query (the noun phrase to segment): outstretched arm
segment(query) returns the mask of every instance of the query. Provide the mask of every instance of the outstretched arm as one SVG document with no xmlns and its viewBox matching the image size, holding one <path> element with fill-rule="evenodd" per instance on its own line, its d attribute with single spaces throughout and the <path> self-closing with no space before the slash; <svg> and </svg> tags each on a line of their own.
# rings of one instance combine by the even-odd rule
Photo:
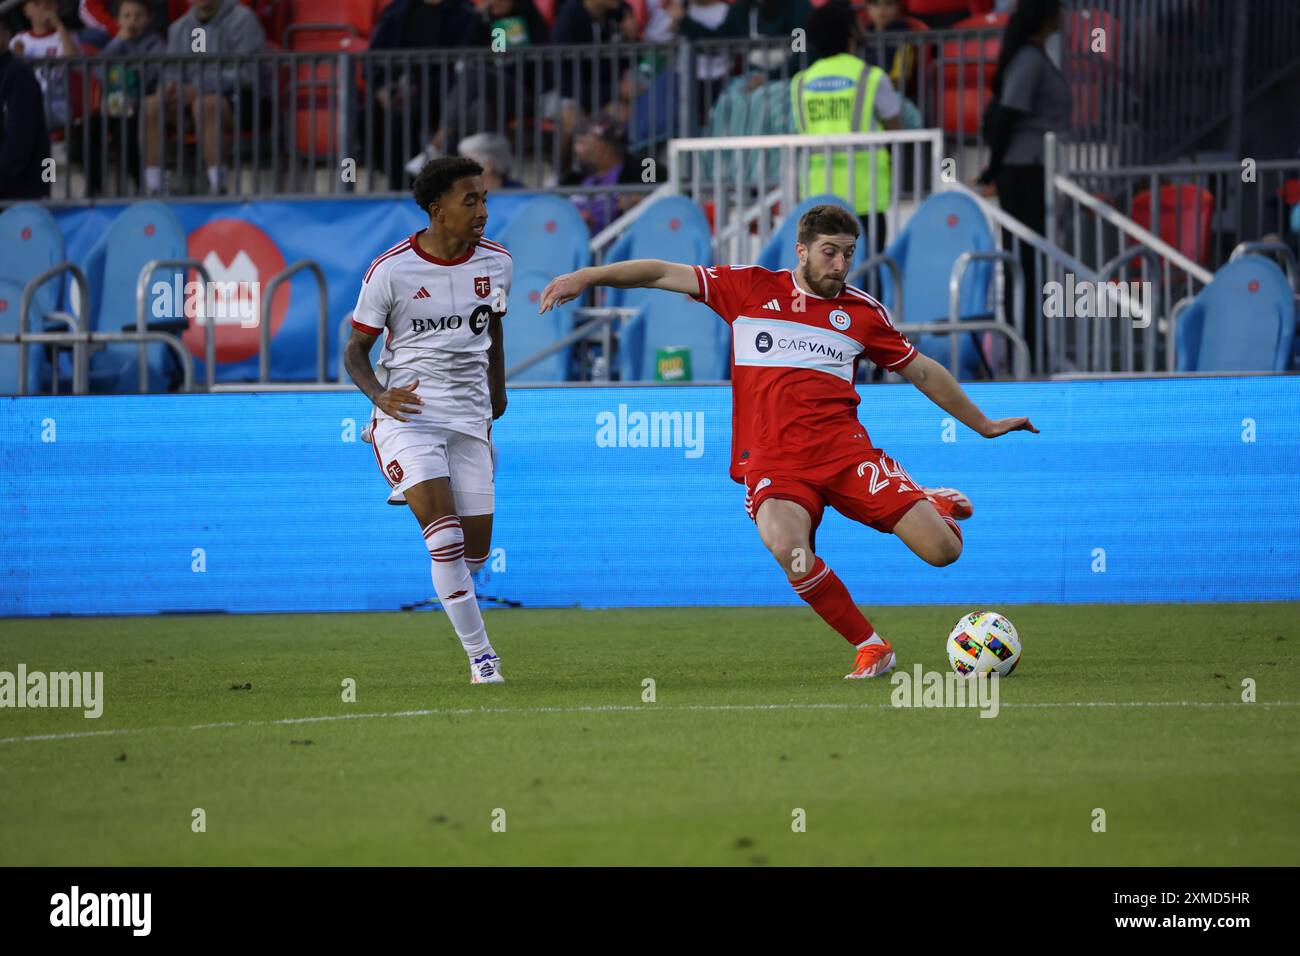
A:
<svg viewBox="0 0 1300 956">
<path fill-rule="evenodd" d="M 933 402 L 971 429 L 986 438 L 994 438 L 1011 431 L 1022 430 L 1038 433 L 1038 429 L 1025 417 L 990 420 L 973 402 L 945 367 L 927 356 L 919 354 L 898 373 L 915 386 Z"/>
<path fill-rule="evenodd" d="M 539 309 L 539 314 L 579 297 L 589 288 L 595 286 L 608 286 L 620 288 L 653 288 L 689 294 L 699 293 L 699 283 L 693 266 L 652 259 L 639 259 L 595 267 L 589 267 L 556 277 L 547 285 L 542 294 Z"/>
</svg>

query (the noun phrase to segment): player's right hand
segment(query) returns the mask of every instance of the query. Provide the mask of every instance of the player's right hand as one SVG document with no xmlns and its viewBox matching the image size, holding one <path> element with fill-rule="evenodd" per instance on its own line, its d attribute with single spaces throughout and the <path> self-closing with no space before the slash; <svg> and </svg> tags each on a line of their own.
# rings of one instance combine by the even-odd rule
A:
<svg viewBox="0 0 1300 956">
<path fill-rule="evenodd" d="M 408 386 L 393 387 L 386 390 L 377 398 L 376 405 L 384 412 L 399 421 L 410 421 L 403 417 L 401 413 L 417 415 L 421 413 L 418 407 L 424 403 L 415 391 L 420 381 L 417 379 Z"/>
<path fill-rule="evenodd" d="M 549 283 L 543 291 L 539 307 L 539 315 L 547 312 L 550 308 L 562 305 L 580 296 L 585 291 L 587 284 L 578 271 L 558 276 Z"/>
</svg>

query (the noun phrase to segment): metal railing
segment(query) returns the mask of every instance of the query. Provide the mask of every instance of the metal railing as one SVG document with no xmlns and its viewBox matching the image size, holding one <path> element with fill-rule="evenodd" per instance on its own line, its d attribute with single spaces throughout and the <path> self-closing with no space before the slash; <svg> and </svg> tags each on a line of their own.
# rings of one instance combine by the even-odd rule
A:
<svg viewBox="0 0 1300 956">
<path fill-rule="evenodd" d="M 71 346 L 75 356 L 74 360 L 79 367 L 73 374 L 84 383 L 87 374 L 85 369 L 89 346 L 97 344 L 138 342 L 142 344 L 152 342 L 164 344 L 177 355 L 182 373 L 182 391 L 189 392 L 194 390 L 193 358 L 180 339 L 173 335 L 159 331 L 86 332 L 82 331 L 67 332 L 25 332 L 0 334 L 0 344 L 18 344 L 21 351 L 31 344 L 47 344 Z M 26 395 L 25 390 L 20 386 L 19 395 Z M 84 394 L 84 388 L 76 394 Z"/>
<path fill-rule="evenodd" d="M 303 259 L 294 263 L 272 277 L 262 290 L 258 319 L 259 331 L 259 369 L 258 382 L 270 381 L 270 342 L 272 306 L 275 292 L 280 285 L 301 271 L 310 271 L 315 279 L 317 291 L 317 383 L 325 383 L 328 379 L 328 344 L 329 334 L 328 303 L 328 289 L 324 273 L 319 264 L 312 260 Z"/>
<path fill-rule="evenodd" d="M 78 318 L 67 317 L 62 320 L 70 323 L 72 332 L 63 334 L 83 335 L 87 325 L 86 314 L 89 309 L 88 283 L 82 269 L 70 262 L 62 262 L 48 268 L 28 282 L 23 291 L 20 305 L 18 333 L 16 338 L 12 340 L 18 344 L 18 395 L 26 395 L 28 387 L 28 343 L 34 341 L 29 330 L 30 311 L 39 288 L 52 279 L 65 273 L 72 275 L 80 295 Z M 84 392 L 86 381 L 85 369 L 87 360 L 84 347 L 78 343 L 73 343 L 74 379 L 74 392 L 79 384 Z M 57 383 L 57 363 L 54 376 Z M 54 315 L 47 315 L 50 320 Z"/>
<path fill-rule="evenodd" d="M 155 259 L 148 262 L 142 267 L 137 279 L 136 292 L 136 332 L 141 333 L 147 332 L 148 283 L 159 269 L 172 268 L 194 269 L 204 278 L 205 284 L 200 308 L 204 325 L 205 372 L 207 387 L 211 388 L 215 381 L 216 353 L 216 339 L 214 310 L 209 305 L 207 291 L 213 287 L 211 275 L 201 261 L 191 258 L 169 260 Z M 148 371 L 145 339 L 140 339 L 138 360 L 139 364 L 138 379 L 140 393 L 148 392 Z M 177 317 L 184 317 L 184 307 L 182 303 Z"/>
<path fill-rule="evenodd" d="M 859 157 L 867 156 L 866 210 L 858 212 L 865 224 L 861 241 L 870 254 L 875 254 L 900 230 L 902 213 L 930 193 L 930 185 L 940 181 L 940 164 L 943 158 L 943 135 L 937 128 L 810 137 L 797 134 L 765 136 L 719 137 L 673 140 L 668 145 L 668 182 L 671 192 L 684 195 L 700 206 L 713 206 L 715 262 L 752 262 L 778 229 L 780 216 L 788 215 L 803 198 L 829 192 L 843 193 L 852 206 L 859 194 Z M 891 169 L 888 186 L 881 182 L 875 156 L 888 150 Z M 770 155 L 777 160 L 771 169 L 766 161 L 757 162 L 755 179 L 747 178 L 748 155 Z M 731 175 L 725 175 L 723 159 L 732 158 Z M 821 170 L 811 169 L 814 157 L 821 161 Z M 906 147 L 911 147 L 910 164 L 904 161 Z M 843 186 L 835 188 L 843 169 Z M 887 220 L 882 234 L 881 214 Z"/>
</svg>

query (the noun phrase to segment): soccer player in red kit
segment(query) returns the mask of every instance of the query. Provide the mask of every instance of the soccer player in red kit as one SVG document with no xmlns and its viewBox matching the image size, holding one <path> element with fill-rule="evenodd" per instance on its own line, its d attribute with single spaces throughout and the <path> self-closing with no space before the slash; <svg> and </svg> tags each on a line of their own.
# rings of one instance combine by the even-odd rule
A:
<svg viewBox="0 0 1300 956">
<path fill-rule="evenodd" d="M 898 537 L 917 555 L 934 566 L 951 565 L 962 553 L 962 534 L 956 522 L 972 515 L 970 500 L 956 490 L 921 488 L 895 460 L 873 445 L 857 417 L 856 365 L 863 358 L 902 376 L 955 418 L 988 439 L 1018 430 L 1037 431 L 1026 417 L 991 420 L 975 405 L 943 366 L 918 352 L 892 324 L 884 306 L 863 291 L 845 283 L 859 232 L 856 218 L 839 206 L 823 205 L 809 210 L 798 223 L 795 270 L 772 271 L 756 266 L 695 266 L 645 259 L 587 268 L 555 278 L 542 293 L 540 312 L 575 299 L 592 286 L 661 289 L 684 293 L 714 309 L 732 328 L 733 431 L 731 477 L 745 487 L 747 509 L 765 545 L 780 564 L 797 594 L 857 650 L 850 679 L 875 677 L 894 669 L 895 651 L 859 610 L 843 583 L 815 552 L 815 532 L 827 504 L 853 520 Z"/>
</svg>

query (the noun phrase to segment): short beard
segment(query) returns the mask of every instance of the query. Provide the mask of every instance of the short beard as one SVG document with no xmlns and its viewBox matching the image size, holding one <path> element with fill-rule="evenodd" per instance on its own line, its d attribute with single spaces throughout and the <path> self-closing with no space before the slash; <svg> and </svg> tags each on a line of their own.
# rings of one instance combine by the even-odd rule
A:
<svg viewBox="0 0 1300 956">
<path fill-rule="evenodd" d="M 809 273 L 807 265 L 799 266 L 799 275 L 806 287 L 813 292 L 824 298 L 836 298 L 842 290 L 843 283 L 830 280 L 824 280 L 819 284 L 814 282 Z"/>
</svg>

